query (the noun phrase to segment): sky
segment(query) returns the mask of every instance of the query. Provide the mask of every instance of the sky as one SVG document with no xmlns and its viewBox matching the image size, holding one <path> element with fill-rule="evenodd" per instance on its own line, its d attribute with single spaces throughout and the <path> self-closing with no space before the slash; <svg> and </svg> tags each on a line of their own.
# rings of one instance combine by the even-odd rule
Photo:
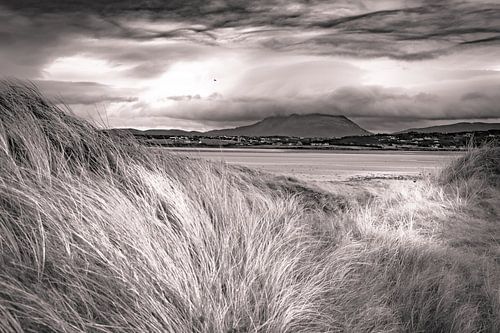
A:
<svg viewBox="0 0 500 333">
<path fill-rule="evenodd" d="M 500 0 L 340 0 L 336 1 L 314 0 L 106 0 L 0 0 L 0 77 L 33 81 L 52 101 L 69 106 L 76 115 L 108 127 L 159 128 L 176 128 L 188 130 L 207 130 L 245 125 L 270 116 L 315 113 L 345 115 L 366 129 L 376 132 L 391 132 L 411 128 L 465 121 L 500 122 Z"/>
</svg>

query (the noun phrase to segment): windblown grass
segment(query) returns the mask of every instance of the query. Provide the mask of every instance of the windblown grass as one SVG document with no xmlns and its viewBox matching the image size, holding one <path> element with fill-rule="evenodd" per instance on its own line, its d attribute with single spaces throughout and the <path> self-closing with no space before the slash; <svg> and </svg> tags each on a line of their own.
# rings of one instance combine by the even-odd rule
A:
<svg viewBox="0 0 500 333">
<path fill-rule="evenodd" d="M 464 181 L 474 178 L 483 180 L 494 186 L 500 186 L 500 146 L 498 146 L 493 143 L 489 143 L 477 148 L 470 148 L 466 155 L 462 158 L 456 160 L 446 167 L 442 172 L 440 176 L 442 183 L 452 183 Z"/>
<path fill-rule="evenodd" d="M 453 179 L 444 184 L 429 180 L 409 189 L 399 188 L 384 196 L 361 202 L 349 200 L 340 194 L 327 193 L 298 181 L 218 164 L 153 153 L 130 139 L 96 131 L 94 127 L 69 115 L 48 102 L 33 87 L 3 82 L 0 92 L 0 329 L 7 332 L 409 332 L 496 332 L 500 325 L 499 272 L 493 240 L 478 245 L 476 240 L 487 234 L 498 236 L 498 228 L 490 223 L 491 216 L 478 216 L 476 211 L 496 193 L 493 185 L 464 199 Z M 456 233 L 445 233 L 447 222 L 460 214 L 463 224 L 473 223 L 478 232 L 470 238 L 471 244 L 452 244 Z M 463 176 L 472 184 L 474 177 L 468 174 Z"/>
</svg>

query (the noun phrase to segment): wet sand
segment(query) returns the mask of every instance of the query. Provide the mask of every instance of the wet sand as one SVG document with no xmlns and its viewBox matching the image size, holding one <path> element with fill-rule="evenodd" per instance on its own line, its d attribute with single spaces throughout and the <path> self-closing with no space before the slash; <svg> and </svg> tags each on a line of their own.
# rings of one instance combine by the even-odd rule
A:
<svg viewBox="0 0 500 333">
<path fill-rule="evenodd" d="M 451 160 L 461 155 L 461 152 L 448 152 L 420 151 L 416 152 L 400 151 L 361 151 L 303 150 L 257 149 L 203 149 L 197 148 L 183 149 L 169 149 L 175 153 L 195 157 L 255 168 L 278 174 L 294 176 L 303 180 L 320 181 L 344 180 L 368 177 L 379 177 L 384 178 L 416 176 L 426 173 L 431 173 L 442 167 Z"/>
</svg>

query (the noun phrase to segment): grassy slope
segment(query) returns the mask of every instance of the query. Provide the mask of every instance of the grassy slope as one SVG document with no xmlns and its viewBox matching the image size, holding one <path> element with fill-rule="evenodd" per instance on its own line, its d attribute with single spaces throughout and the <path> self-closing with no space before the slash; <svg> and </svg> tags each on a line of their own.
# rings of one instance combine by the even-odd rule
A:
<svg viewBox="0 0 500 333">
<path fill-rule="evenodd" d="M 277 178 L 242 168 L 231 168 L 224 165 L 156 154 L 137 145 L 132 139 L 109 136 L 72 117 L 46 102 L 33 88 L 3 83 L 0 92 L 0 329 L 7 332 L 159 332 L 496 332 L 500 326 L 499 261 L 500 227 L 498 223 L 498 149 L 484 148 L 492 166 L 478 173 L 465 171 L 470 163 L 484 164 L 477 150 L 444 171 L 440 180 L 427 179 L 410 186 L 395 186 L 384 195 L 358 199 L 324 192 L 285 177 Z"/>
</svg>

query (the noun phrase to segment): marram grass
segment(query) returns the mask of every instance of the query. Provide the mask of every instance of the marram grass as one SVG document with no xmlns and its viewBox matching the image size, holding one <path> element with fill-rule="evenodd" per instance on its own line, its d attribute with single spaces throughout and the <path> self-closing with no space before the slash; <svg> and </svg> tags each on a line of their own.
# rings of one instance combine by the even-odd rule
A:
<svg viewBox="0 0 500 333">
<path fill-rule="evenodd" d="M 6 332 L 497 332 L 500 326 L 499 261 L 500 230 L 494 204 L 499 198 L 497 185 L 499 150 L 489 147 L 487 152 L 472 151 L 446 169 L 440 179 L 424 179 L 411 188 L 400 186 L 368 201 L 349 199 L 341 193 L 331 194 L 294 180 L 203 161 L 187 159 L 141 147 L 132 139 L 103 132 L 52 105 L 34 87 L 5 81 L 0 88 L 0 331 Z M 489 164 L 480 173 L 472 172 L 486 155 Z"/>
</svg>

